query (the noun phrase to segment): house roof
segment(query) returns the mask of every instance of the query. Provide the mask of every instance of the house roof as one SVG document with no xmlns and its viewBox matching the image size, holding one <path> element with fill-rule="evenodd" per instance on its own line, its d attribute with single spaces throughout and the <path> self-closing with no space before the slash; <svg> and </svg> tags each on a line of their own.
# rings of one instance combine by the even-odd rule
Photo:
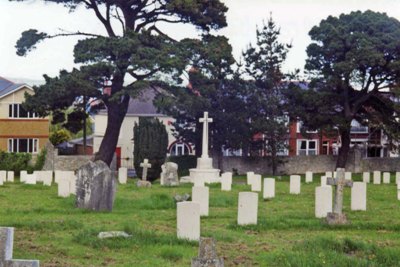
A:
<svg viewBox="0 0 400 267">
<path fill-rule="evenodd" d="M 0 98 L 2 98 L 10 94 L 11 93 L 16 91 L 23 87 L 25 87 L 31 90 L 33 90 L 30 86 L 24 83 L 14 83 L 2 77 L 0 77 Z"/>
</svg>

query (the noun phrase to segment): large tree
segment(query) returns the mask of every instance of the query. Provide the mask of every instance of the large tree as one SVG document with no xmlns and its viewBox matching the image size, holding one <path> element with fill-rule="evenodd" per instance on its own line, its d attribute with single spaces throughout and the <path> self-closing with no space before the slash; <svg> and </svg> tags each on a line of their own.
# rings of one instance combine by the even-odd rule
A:
<svg viewBox="0 0 400 267">
<path fill-rule="evenodd" d="M 340 136 L 341 144 L 336 167 L 345 167 L 350 147 L 351 139 L 350 133 L 352 120 L 356 120 L 363 125 L 369 126 L 380 127 L 389 135 L 393 135 L 400 130 L 398 91 L 400 72 L 400 22 L 384 14 L 371 11 L 362 12 L 358 11 L 336 17 L 330 16 L 311 29 L 309 34 L 313 42 L 307 48 L 308 57 L 306 67 L 312 79 L 309 90 L 295 89 L 287 90 L 292 114 L 300 118 L 309 129 L 336 130 Z"/>
<path fill-rule="evenodd" d="M 168 75 L 177 80 L 186 66 L 187 56 L 182 55 L 180 44 L 158 28 L 160 23 L 174 24 L 190 24 L 203 31 L 220 28 L 226 26 L 225 14 L 227 10 L 226 6 L 218 0 L 78 0 L 42 0 L 42 2 L 50 2 L 61 4 L 73 12 L 77 7 L 81 6 L 92 12 L 104 27 L 105 34 L 89 33 L 78 31 L 74 33 L 59 32 L 59 34 L 51 35 L 33 29 L 23 32 L 21 37 L 16 46 L 18 55 L 25 55 L 39 42 L 45 39 L 66 36 L 80 36 L 84 39 L 79 40 L 74 49 L 75 62 L 85 67 L 85 75 L 96 78 L 90 81 L 94 84 L 106 81 L 111 81 L 111 94 L 102 94 L 101 98 L 107 108 L 108 116 L 108 122 L 104 137 L 96 157 L 110 165 L 116 147 L 121 125 L 126 113 L 130 96 L 136 95 L 139 89 L 145 86 L 144 81 L 148 80 L 159 74 Z M 23 0 L 10 0 L 14 1 L 25 1 Z"/>
</svg>

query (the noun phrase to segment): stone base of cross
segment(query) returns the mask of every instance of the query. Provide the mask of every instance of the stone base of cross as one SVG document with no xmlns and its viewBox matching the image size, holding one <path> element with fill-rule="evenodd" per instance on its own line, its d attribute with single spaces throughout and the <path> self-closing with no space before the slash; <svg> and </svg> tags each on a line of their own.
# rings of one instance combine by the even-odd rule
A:
<svg viewBox="0 0 400 267">
<path fill-rule="evenodd" d="M 334 204 L 333 208 L 333 212 L 327 214 L 326 222 L 331 225 L 335 225 L 348 224 L 349 222 L 347 219 L 346 215 L 342 212 L 343 208 L 343 193 L 345 187 L 352 187 L 353 183 L 351 180 L 345 180 L 345 168 L 337 168 L 337 178 L 327 178 L 327 185 L 331 185 L 336 186 L 335 191 Z"/>
<path fill-rule="evenodd" d="M 37 260 L 16 260 L 12 258 L 13 250 L 13 244 L 14 228 L 8 227 L 0 227 L 0 266 L 3 267 L 39 267 L 39 261 Z"/>
</svg>

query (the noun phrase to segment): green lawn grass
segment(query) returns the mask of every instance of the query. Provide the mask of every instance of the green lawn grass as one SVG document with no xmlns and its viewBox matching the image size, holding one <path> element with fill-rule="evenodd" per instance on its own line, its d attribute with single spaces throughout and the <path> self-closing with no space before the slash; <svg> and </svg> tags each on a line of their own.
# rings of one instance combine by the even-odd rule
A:
<svg viewBox="0 0 400 267">
<path fill-rule="evenodd" d="M 31 259 L 39 259 L 42 266 L 190 266 L 191 258 L 198 254 L 198 244 L 176 239 L 176 205 L 173 200 L 174 194 L 191 193 L 191 185 L 184 185 L 174 188 L 161 188 L 157 183 L 151 188 L 137 188 L 131 179 L 127 185 L 119 185 L 113 213 L 96 213 L 74 208 L 74 197 L 64 199 L 57 197 L 57 186 L 45 187 L 39 184 L 34 186 L 17 183 L 7 183 L 0 187 L 0 226 L 16 226 L 14 240 L 14 258 Z M 225 258 L 225 266 L 400 266 L 400 208 L 393 176 L 391 185 L 368 185 L 367 212 L 350 212 L 350 189 L 346 189 L 345 194 L 344 209 L 352 223 L 346 226 L 328 226 L 314 216 L 314 206 L 315 188 L 319 183 L 319 175 L 314 175 L 314 182 L 310 184 L 302 184 L 300 195 L 290 195 L 288 177 L 280 177 L 276 182 L 276 199 L 264 201 L 259 193 L 259 204 L 258 225 L 242 227 L 236 225 L 238 193 L 242 191 L 249 191 L 250 187 L 243 184 L 234 184 L 231 192 L 221 192 L 219 185 L 210 185 L 210 215 L 201 219 L 201 236 L 213 236 L 217 241 L 218 254 Z M 100 240 L 96 237 L 99 231 L 123 230 L 133 235 L 130 239 L 119 238 Z M 244 177 L 234 177 L 234 183 L 245 181 Z M 361 180 L 360 175 L 353 175 L 353 180 Z"/>
</svg>

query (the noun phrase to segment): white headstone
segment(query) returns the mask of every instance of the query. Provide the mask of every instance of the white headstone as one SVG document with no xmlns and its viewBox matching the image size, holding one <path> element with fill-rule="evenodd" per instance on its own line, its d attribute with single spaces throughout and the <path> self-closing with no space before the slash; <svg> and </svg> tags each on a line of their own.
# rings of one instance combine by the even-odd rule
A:
<svg viewBox="0 0 400 267">
<path fill-rule="evenodd" d="M 363 172 L 363 182 L 366 183 L 370 183 L 370 173 L 368 172 Z"/>
<path fill-rule="evenodd" d="M 321 176 L 321 186 L 327 186 L 327 176 Z"/>
<path fill-rule="evenodd" d="M 376 184 L 381 184 L 381 172 L 379 171 L 374 171 L 373 174 L 373 183 Z"/>
<path fill-rule="evenodd" d="M 7 181 L 10 182 L 14 182 L 14 171 L 8 171 L 7 174 Z"/>
<path fill-rule="evenodd" d="M 305 174 L 305 181 L 306 183 L 310 183 L 313 182 L 313 172 L 307 171 Z"/>
<path fill-rule="evenodd" d="M 273 178 L 264 178 L 263 197 L 264 199 L 268 199 L 276 197 L 275 196 L 275 179 Z"/>
<path fill-rule="evenodd" d="M 193 188 L 192 186 L 192 201 L 200 204 L 200 216 L 208 216 L 209 210 L 209 187 L 205 186 L 202 186 L 198 187 L 194 186 Z"/>
<path fill-rule="evenodd" d="M 383 183 L 386 184 L 390 184 L 390 174 L 391 176 L 390 172 L 384 172 L 383 175 Z"/>
<path fill-rule="evenodd" d="M 301 182 L 301 176 L 299 175 L 290 175 L 290 194 L 300 194 Z"/>
<path fill-rule="evenodd" d="M 34 171 L 33 173 L 36 177 L 36 182 L 42 182 L 41 177 L 42 179 L 41 172 L 42 171 Z"/>
<path fill-rule="evenodd" d="M 329 178 L 333 178 L 334 176 L 333 177 L 333 172 L 329 171 L 328 171 L 326 173 L 325 171 L 325 176 Z"/>
<path fill-rule="evenodd" d="M 238 209 L 238 225 L 244 225 L 257 224 L 258 208 L 258 193 L 250 192 L 240 192 L 239 194 Z"/>
<path fill-rule="evenodd" d="M 182 202 L 177 202 L 177 237 L 180 239 L 185 239 L 194 241 L 198 241 L 200 238 L 200 204 L 196 202 L 191 202 L 186 201 Z"/>
<path fill-rule="evenodd" d="M 0 186 L 4 184 L 5 181 L 1 178 L 0 179 Z"/>
<path fill-rule="evenodd" d="M 396 172 L 396 184 L 399 184 L 400 182 L 400 172 Z"/>
<path fill-rule="evenodd" d="M 226 172 L 221 175 L 221 190 L 224 191 L 231 191 L 232 181 L 232 173 L 230 172 Z"/>
<path fill-rule="evenodd" d="M 363 182 L 354 182 L 352 187 L 351 190 L 351 210 L 361 210 L 365 211 L 367 208 L 366 204 L 367 202 L 367 184 Z"/>
<path fill-rule="evenodd" d="M 329 212 L 332 212 L 332 187 L 330 186 L 321 186 L 315 188 L 315 214 L 316 218 L 325 218 Z"/>
<path fill-rule="evenodd" d="M 7 181 L 7 171 L 2 170 L 1 172 L 0 170 L 0 183 L 2 184 Z"/>
<path fill-rule="evenodd" d="M 252 191 L 261 192 L 262 190 L 262 179 L 261 175 L 257 174 L 254 174 L 252 179 L 251 190 Z"/>
<path fill-rule="evenodd" d="M 398 192 L 397 197 L 398 195 L 398 200 L 400 200 L 400 183 L 397 184 L 397 190 Z"/>
<path fill-rule="evenodd" d="M 51 186 L 53 178 L 53 171 L 40 171 L 42 172 L 38 175 L 41 175 L 41 179 L 43 183 L 43 185 L 47 186 Z"/>
<path fill-rule="evenodd" d="M 60 179 L 61 180 L 64 176 L 65 175 L 64 173 L 66 172 L 59 170 L 55 170 L 55 183 L 58 183 Z"/>
<path fill-rule="evenodd" d="M 23 170 L 21 171 L 20 172 L 20 182 L 25 183 L 26 179 L 27 171 Z"/>
<path fill-rule="evenodd" d="M 120 167 L 118 171 L 118 180 L 120 184 L 126 184 L 127 182 L 127 168 L 123 167 Z"/>
<path fill-rule="evenodd" d="M 77 178 L 74 171 L 68 171 L 67 174 L 67 178 L 69 179 L 70 185 L 70 193 L 74 195 L 76 195 L 77 188 L 76 186 Z"/>
<path fill-rule="evenodd" d="M 35 185 L 36 183 L 36 175 L 34 174 L 26 174 L 26 178 L 25 183 L 28 184 Z"/>
<path fill-rule="evenodd" d="M 246 173 L 247 179 L 247 185 L 251 185 L 252 184 L 252 180 L 254 175 L 254 172 L 248 172 Z"/>
<path fill-rule="evenodd" d="M 348 180 L 352 180 L 352 172 L 345 172 L 345 179 Z"/>
<path fill-rule="evenodd" d="M 61 197 L 69 197 L 70 195 L 70 179 L 66 178 L 60 178 L 58 181 L 58 196 Z"/>
</svg>

